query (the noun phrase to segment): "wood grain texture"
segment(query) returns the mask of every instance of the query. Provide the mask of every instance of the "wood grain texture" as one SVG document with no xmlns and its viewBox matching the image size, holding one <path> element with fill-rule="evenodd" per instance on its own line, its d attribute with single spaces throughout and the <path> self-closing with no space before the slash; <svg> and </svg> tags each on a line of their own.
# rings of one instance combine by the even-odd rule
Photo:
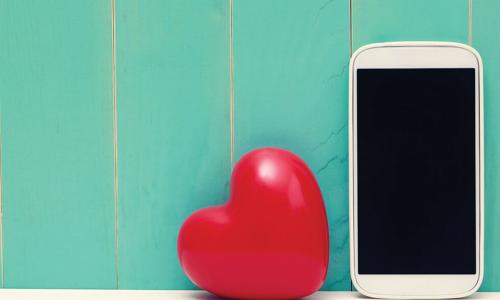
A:
<svg viewBox="0 0 500 300">
<path fill-rule="evenodd" d="M 117 86 L 119 202 L 119 287 L 125 289 L 184 289 L 194 287 L 183 273 L 178 262 L 176 244 L 178 231 L 184 219 L 196 209 L 224 202 L 227 195 L 230 170 L 229 73 L 229 2 L 225 0 L 154 0 L 150 1 L 130 0 L 117 0 Z"/>
<path fill-rule="evenodd" d="M 2 44 L 0 55 L 0 98 L 2 109 L 2 182 L 5 288 L 111 288 L 115 286 L 114 240 L 112 95 L 111 48 L 111 6 L 109 1 L 90 0 L 85 1 L 48 0 L 44 1 L 0 1 L 0 37 Z"/>
<path fill-rule="evenodd" d="M 47 0 L 43 1 L 0 1 L 0 102 L 2 158 L 3 237 L 5 288 L 110 288 L 135 289 L 188 289 L 194 287 L 184 275 L 178 263 L 176 247 L 177 232 L 183 220 L 195 209 L 224 202 L 227 196 L 230 171 L 230 147 L 229 0 L 116 0 L 117 60 L 118 174 L 118 275 L 115 264 L 112 46 L 111 1 L 88 0 L 84 1 Z M 254 148 L 268 146 L 286 148 L 300 155 L 315 173 L 323 192 L 330 224 L 331 244 L 330 268 L 323 290 L 349 290 L 347 130 L 347 88 L 350 41 L 349 0 L 233 0 L 234 4 L 235 140 L 236 159 Z M 468 0 L 352 0 L 352 50 L 369 43 L 408 40 L 430 40 L 468 42 Z M 496 132 L 500 125 L 500 22 L 497 17 L 500 6 L 497 0 L 473 0 L 473 44 L 481 53 L 485 64 L 486 240 L 484 291 L 500 291 L 500 146 Z M 181 296 L 167 292 L 152 297 L 193 297 L 188 293 Z M 119 294 L 126 300 L 131 295 Z M 65 294 L 53 294 L 62 299 Z"/>
<path fill-rule="evenodd" d="M 423 0 L 419 1 L 407 0 L 352 0 L 353 40 L 353 46 L 354 50 L 366 44 L 378 42 L 399 41 L 449 41 L 467 43 L 468 35 L 468 0 Z"/>
<path fill-rule="evenodd" d="M 328 276 L 322 289 L 331 290 L 350 290 L 349 265 L 348 206 L 347 123 L 347 87 L 349 52 L 349 2 L 345 0 L 330 1 L 326 0 L 300 1 L 279 0 L 273 1 L 262 0 L 248 1 L 235 0 L 234 7 L 235 132 L 236 159 L 254 148 L 269 146 L 288 149 L 302 157 L 314 172 L 322 190 L 329 220 L 330 236 L 330 262 Z"/>
<path fill-rule="evenodd" d="M 500 137 L 498 133 L 500 126 L 500 22 L 498 14 L 500 10 L 500 2 L 493 0 L 473 0 L 472 35 L 472 44 L 481 54 L 484 66 L 484 100 L 485 134 L 485 275 L 482 287 L 482 291 L 500 291 Z"/>
</svg>

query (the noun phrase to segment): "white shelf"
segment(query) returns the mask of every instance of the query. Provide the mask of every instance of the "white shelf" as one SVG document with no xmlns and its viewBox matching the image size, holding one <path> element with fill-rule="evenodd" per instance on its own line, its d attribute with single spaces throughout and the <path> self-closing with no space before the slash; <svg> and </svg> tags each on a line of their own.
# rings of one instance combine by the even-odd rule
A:
<svg viewBox="0 0 500 300">
<path fill-rule="evenodd" d="M 168 299 L 183 300 L 217 300 L 220 299 L 208 293 L 201 291 L 172 291 L 132 290 L 64 290 L 44 289 L 46 290 L 33 289 L 29 290 L 25 289 L 0 289 L 0 299 L 17 300 L 110 300 L 164 300 Z M 305 299 L 306 300 L 315 300 L 366 299 L 358 293 L 352 292 L 319 292 Z M 477 293 L 467 299 L 500 299 L 500 293 Z"/>
</svg>

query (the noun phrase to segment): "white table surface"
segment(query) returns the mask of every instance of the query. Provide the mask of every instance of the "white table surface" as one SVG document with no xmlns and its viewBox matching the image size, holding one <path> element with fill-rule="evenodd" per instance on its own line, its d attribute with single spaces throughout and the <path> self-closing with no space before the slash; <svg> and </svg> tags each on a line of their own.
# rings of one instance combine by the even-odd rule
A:
<svg viewBox="0 0 500 300">
<path fill-rule="evenodd" d="M 30 300 L 34 299 L 45 300 L 122 300 L 159 300 L 164 299 L 187 300 L 218 300 L 219 298 L 203 291 L 170 291 L 118 290 L 49 290 L 50 289 L 43 290 L 33 289 L 29 290 L 23 289 L 0 289 L 0 299 L 11 300 Z M 312 295 L 303 300 L 315 300 L 366 299 L 358 293 L 352 292 L 318 292 Z M 467 299 L 500 299 L 500 293 L 477 293 Z"/>
</svg>

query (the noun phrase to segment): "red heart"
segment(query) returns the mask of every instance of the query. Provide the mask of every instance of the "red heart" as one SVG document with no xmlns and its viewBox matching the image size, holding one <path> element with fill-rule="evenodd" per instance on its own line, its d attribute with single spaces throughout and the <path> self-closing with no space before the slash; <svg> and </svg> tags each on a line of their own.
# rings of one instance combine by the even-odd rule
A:
<svg viewBox="0 0 500 300">
<path fill-rule="evenodd" d="M 288 151 L 272 148 L 264 148 L 253 151 L 242 157 L 234 169 L 231 180 L 230 200 L 224 205 L 202 209 L 192 214 L 181 227 L 178 239 L 178 253 L 181 264 L 188 277 L 198 286 L 219 296 L 234 298 L 257 299 L 288 299 L 304 297 L 318 290 L 324 282 L 327 271 L 329 250 L 327 218 L 320 190 L 312 172 L 299 157 Z"/>
</svg>

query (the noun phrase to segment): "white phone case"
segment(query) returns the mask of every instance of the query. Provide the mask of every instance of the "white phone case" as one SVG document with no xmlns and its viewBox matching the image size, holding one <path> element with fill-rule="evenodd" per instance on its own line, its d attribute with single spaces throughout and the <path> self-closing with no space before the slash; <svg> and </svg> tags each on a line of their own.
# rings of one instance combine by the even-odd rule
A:
<svg viewBox="0 0 500 300">
<path fill-rule="evenodd" d="M 481 58 L 477 51 L 469 46 L 463 44 L 446 42 L 392 42 L 390 43 L 380 43 L 367 45 L 359 49 L 352 55 L 349 68 L 349 186 L 349 208 L 350 230 L 350 265 L 352 282 L 358 291 L 367 296 L 375 298 L 408 299 L 436 299 L 457 298 L 469 296 L 478 290 L 483 279 L 484 267 L 484 133 L 483 84 L 483 68 Z M 479 125 L 476 121 L 476 133 L 479 126 L 479 135 L 476 139 L 476 149 L 479 149 L 478 158 L 476 156 L 476 171 L 478 167 L 479 169 L 477 173 L 479 177 L 479 203 L 475 206 L 480 208 L 478 213 L 479 221 L 476 230 L 479 239 L 478 246 L 478 274 L 474 274 L 477 278 L 477 284 L 470 290 L 458 292 L 453 292 L 453 288 L 448 292 L 444 293 L 440 292 L 433 293 L 428 291 L 420 293 L 416 287 L 411 285 L 406 284 L 413 277 L 418 278 L 418 276 L 412 275 L 388 275 L 394 276 L 394 280 L 390 282 L 401 292 L 381 294 L 365 288 L 359 284 L 356 266 L 357 262 L 357 258 L 356 239 L 357 237 L 355 220 L 357 220 L 357 213 L 354 208 L 354 197 L 355 181 L 353 169 L 354 157 L 357 153 L 354 147 L 354 125 L 355 119 L 353 111 L 354 91 L 354 66 L 356 58 L 361 53 L 367 50 L 377 48 L 385 48 L 387 47 L 435 47 L 439 48 L 446 47 L 458 48 L 466 50 L 473 54 L 477 60 L 477 68 L 478 72 L 476 87 L 477 87 L 479 112 L 478 111 Z M 463 275 L 451 275 L 447 276 L 435 275 L 423 275 L 430 277 L 435 276 L 437 280 L 443 280 L 443 283 L 453 283 L 445 280 L 454 280 L 450 277 Z M 405 284 L 407 285 L 408 293 L 402 293 Z M 397 277 L 409 277 L 401 282 Z M 362 275 L 365 276 L 379 276 L 377 275 Z M 457 286 L 457 291 L 461 288 Z M 383 282 L 388 281 L 384 278 Z M 374 62 L 375 65 L 380 62 Z"/>
</svg>

